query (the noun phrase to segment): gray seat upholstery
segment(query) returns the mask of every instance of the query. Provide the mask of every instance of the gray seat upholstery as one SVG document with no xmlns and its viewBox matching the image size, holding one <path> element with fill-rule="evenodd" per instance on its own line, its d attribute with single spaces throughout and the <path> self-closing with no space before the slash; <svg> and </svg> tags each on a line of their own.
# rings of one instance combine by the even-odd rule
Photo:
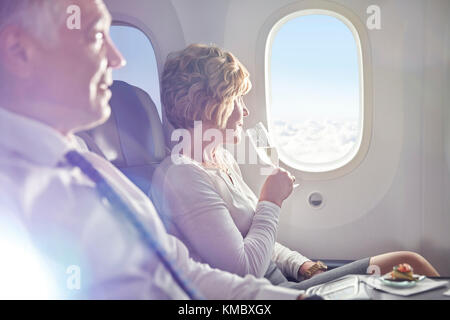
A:
<svg viewBox="0 0 450 320">
<path fill-rule="evenodd" d="M 163 134 L 162 125 L 155 104 L 146 92 L 123 81 L 115 81 L 111 87 L 112 97 L 110 102 L 112 113 L 107 122 L 102 125 L 90 130 L 78 133 L 79 137 L 86 143 L 88 149 L 102 156 L 111 162 L 142 190 L 147 194 L 150 188 L 152 175 L 156 167 L 165 157 L 167 153 Z"/>
</svg>

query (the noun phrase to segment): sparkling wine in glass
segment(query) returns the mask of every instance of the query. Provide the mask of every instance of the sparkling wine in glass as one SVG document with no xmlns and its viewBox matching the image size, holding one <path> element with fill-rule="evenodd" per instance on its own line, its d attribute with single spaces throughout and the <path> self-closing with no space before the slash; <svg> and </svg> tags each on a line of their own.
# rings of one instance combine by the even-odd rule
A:
<svg viewBox="0 0 450 320">
<path fill-rule="evenodd" d="M 267 130 L 262 122 L 258 122 L 255 127 L 245 130 L 258 155 L 263 161 L 270 165 L 274 168 L 279 168 L 279 159 L 278 152 L 271 140 Z M 294 189 L 300 185 L 298 184 L 294 184 Z"/>
</svg>

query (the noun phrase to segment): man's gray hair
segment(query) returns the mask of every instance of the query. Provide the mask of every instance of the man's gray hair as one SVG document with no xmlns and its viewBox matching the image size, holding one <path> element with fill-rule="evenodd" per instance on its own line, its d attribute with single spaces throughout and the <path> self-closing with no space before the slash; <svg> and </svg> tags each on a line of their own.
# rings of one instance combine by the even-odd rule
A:
<svg viewBox="0 0 450 320">
<path fill-rule="evenodd" d="M 56 41 L 59 28 L 67 16 L 66 13 L 66 8 L 69 3 L 65 0 L 0 0 L 0 31 L 6 26 L 12 24 L 18 25 L 28 31 L 37 38 L 41 40 L 45 40 L 51 43 Z"/>
</svg>

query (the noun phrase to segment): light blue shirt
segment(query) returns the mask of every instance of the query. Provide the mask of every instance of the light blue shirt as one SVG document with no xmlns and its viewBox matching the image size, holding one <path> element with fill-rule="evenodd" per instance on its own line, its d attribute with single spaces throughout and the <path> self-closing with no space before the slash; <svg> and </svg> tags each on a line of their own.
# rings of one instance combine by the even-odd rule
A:
<svg viewBox="0 0 450 320">
<path fill-rule="evenodd" d="M 60 298 L 113 299 L 187 299 L 186 295 L 177 286 L 167 271 L 155 256 L 141 241 L 134 230 L 124 221 L 117 217 L 98 195 L 92 182 L 77 169 L 60 163 L 69 149 L 79 148 L 75 137 L 65 137 L 52 128 L 41 123 L 15 114 L 0 108 L 0 202 L 1 214 L 8 212 L 23 226 L 32 242 L 46 262 L 46 266 L 58 288 Z M 133 208 L 142 222 L 160 243 L 179 268 L 206 299 L 294 299 L 302 292 L 295 290 L 271 286 L 268 281 L 250 276 L 242 278 L 193 261 L 184 245 L 176 238 L 168 234 L 150 200 L 119 171 L 109 162 L 95 154 L 86 151 L 82 154 L 100 171 L 114 189 Z M 79 270 L 77 281 L 72 281 L 73 270 Z"/>
</svg>

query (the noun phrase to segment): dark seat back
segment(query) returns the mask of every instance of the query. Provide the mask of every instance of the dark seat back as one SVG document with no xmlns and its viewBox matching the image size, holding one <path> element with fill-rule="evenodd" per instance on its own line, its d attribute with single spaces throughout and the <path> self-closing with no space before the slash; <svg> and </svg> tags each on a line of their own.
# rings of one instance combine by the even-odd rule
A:
<svg viewBox="0 0 450 320">
<path fill-rule="evenodd" d="M 147 194 L 150 188 L 153 172 L 158 164 L 164 159 L 167 154 L 161 122 L 155 104 L 146 92 L 123 81 L 115 81 L 111 87 L 112 97 L 110 102 L 111 108 L 111 115 L 107 122 L 102 125 L 90 130 L 78 133 L 78 136 L 82 138 L 90 150 L 99 154 L 111 162 L 142 190 Z"/>
</svg>

